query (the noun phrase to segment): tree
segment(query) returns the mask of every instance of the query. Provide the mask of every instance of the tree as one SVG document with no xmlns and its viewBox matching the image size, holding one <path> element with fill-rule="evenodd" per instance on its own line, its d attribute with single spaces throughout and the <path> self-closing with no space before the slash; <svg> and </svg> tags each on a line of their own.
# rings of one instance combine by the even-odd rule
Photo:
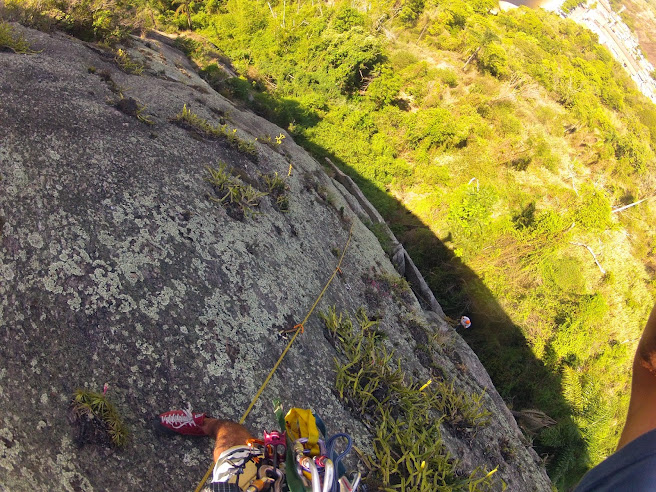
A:
<svg viewBox="0 0 656 492">
<path fill-rule="evenodd" d="M 192 30 L 191 11 L 191 0 L 175 0 L 171 3 L 174 5 L 179 5 L 175 12 L 176 16 L 179 15 L 186 15 L 187 22 L 189 30 Z"/>
<path fill-rule="evenodd" d="M 499 78 L 506 74 L 508 70 L 507 62 L 508 62 L 507 54 L 503 46 L 497 43 L 492 43 L 485 46 L 479 58 L 479 67 L 483 70 L 488 72 L 492 75 Z"/>
<path fill-rule="evenodd" d="M 499 41 L 499 37 L 487 26 L 483 32 L 473 29 L 471 31 L 471 37 L 469 42 L 476 46 L 477 46 L 467 60 L 463 66 L 463 70 L 465 70 L 468 64 L 477 56 L 481 49 L 482 49 L 491 43 L 497 41 Z"/>
</svg>

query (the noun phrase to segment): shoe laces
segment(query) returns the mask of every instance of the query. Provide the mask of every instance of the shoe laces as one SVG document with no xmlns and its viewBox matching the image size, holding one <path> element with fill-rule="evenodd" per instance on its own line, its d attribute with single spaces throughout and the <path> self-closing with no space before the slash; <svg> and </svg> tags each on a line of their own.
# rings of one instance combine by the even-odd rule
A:
<svg viewBox="0 0 656 492">
<path fill-rule="evenodd" d="M 190 425 L 195 426 L 196 424 L 193 417 L 191 406 L 189 403 L 186 409 L 181 409 L 182 414 L 174 413 L 167 415 L 161 417 L 163 423 L 168 424 L 174 426 L 178 428 L 186 425 Z"/>
</svg>

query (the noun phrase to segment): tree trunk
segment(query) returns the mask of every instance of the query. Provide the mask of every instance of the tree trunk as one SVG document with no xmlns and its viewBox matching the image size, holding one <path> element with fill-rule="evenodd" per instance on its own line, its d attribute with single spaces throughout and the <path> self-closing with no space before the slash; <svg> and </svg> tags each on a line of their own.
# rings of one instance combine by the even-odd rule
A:
<svg viewBox="0 0 656 492">
<path fill-rule="evenodd" d="M 482 46 L 479 46 L 470 56 L 467 60 L 462 69 L 463 70 L 465 70 L 468 65 L 471 61 L 478 53 L 481 50 Z"/>
</svg>

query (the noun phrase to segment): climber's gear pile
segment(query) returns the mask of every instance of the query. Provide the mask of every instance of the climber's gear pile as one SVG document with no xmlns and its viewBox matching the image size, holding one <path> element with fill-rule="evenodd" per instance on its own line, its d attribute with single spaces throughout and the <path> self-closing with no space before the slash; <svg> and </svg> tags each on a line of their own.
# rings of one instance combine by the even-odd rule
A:
<svg viewBox="0 0 656 492">
<path fill-rule="evenodd" d="M 262 439 L 250 439 L 246 446 L 236 446 L 223 452 L 214 466 L 212 481 L 224 483 L 228 481 L 238 483 L 244 492 L 355 492 L 358 488 L 361 476 L 358 472 L 350 482 L 340 461 L 350 452 L 352 441 L 349 435 L 342 433 L 337 434 L 325 440 L 319 439 L 319 434 L 325 435 L 325 427 L 322 421 L 309 410 L 296 408 L 292 408 L 282 420 L 281 408 L 276 411 L 280 424 L 284 425 L 285 431 L 264 431 Z M 340 454 L 335 451 L 336 443 L 341 439 L 346 441 L 345 449 Z"/>
</svg>

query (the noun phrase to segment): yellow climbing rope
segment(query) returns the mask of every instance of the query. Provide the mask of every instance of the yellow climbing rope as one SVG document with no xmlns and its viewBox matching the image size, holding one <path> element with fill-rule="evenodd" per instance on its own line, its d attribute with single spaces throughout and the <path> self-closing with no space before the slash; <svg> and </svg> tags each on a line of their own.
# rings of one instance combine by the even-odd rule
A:
<svg viewBox="0 0 656 492">
<path fill-rule="evenodd" d="M 338 273 L 342 273 L 340 268 L 344 257 L 352 236 L 353 225 L 351 225 L 347 241 L 340 256 L 338 263 L 335 269 L 302 322 L 294 327 L 294 334 L 290 340 L 272 369 L 254 397 L 239 421 L 240 425 L 244 423 L 248 415 L 261 395 L 293 343 L 299 334 L 304 333 L 304 325 L 308 320 L 311 315 L 330 285 L 334 278 Z M 215 462 L 212 462 L 208 469 L 196 488 L 194 492 L 199 492 L 202 488 L 212 472 L 214 467 Z"/>
</svg>

